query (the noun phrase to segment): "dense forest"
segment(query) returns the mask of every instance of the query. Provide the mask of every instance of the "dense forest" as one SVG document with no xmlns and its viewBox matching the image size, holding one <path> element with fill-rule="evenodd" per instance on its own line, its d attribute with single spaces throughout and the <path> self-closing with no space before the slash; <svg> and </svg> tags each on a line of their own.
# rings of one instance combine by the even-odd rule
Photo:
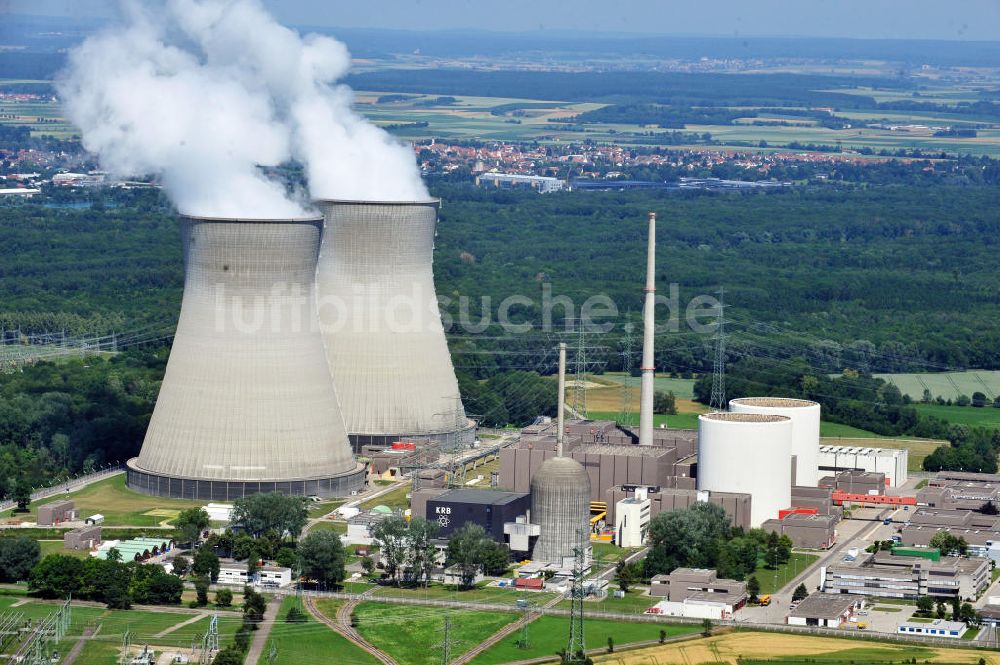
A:
<svg viewBox="0 0 1000 665">
<path fill-rule="evenodd" d="M 659 320 L 666 324 L 677 313 L 677 329 L 659 334 L 656 366 L 663 371 L 689 372 L 710 369 L 714 309 L 702 307 L 701 331 L 690 328 L 684 312 L 693 298 L 725 288 L 731 394 L 760 392 L 759 382 L 770 390 L 821 399 L 831 419 L 878 432 L 948 438 L 955 445 L 928 459 L 930 465 L 987 469 L 984 452 L 1000 442 L 919 417 L 902 397 L 869 377 L 869 372 L 1000 366 L 1000 334 L 994 326 L 1000 304 L 1000 277 L 995 268 L 1000 226 L 1000 192 L 995 187 L 963 186 L 806 187 L 771 193 L 641 192 L 571 192 L 552 194 L 481 190 L 465 185 L 438 183 L 433 190 L 444 199 L 436 247 L 436 280 L 467 411 L 483 416 L 485 424 L 523 423 L 554 408 L 554 383 L 538 376 L 554 371 L 557 339 L 579 340 L 571 322 L 587 299 L 603 294 L 618 312 L 599 307 L 594 322 L 611 325 L 587 332 L 590 369 L 620 369 L 624 364 L 624 325 L 637 323 L 642 304 L 646 211 L 659 211 L 657 291 L 675 302 L 660 307 Z M 55 332 L 79 335 L 114 333 L 127 353 L 34 365 L 0 376 L 0 494 L 11 495 L 24 468 L 32 470 L 25 482 L 40 483 L 59 475 L 126 458 L 137 451 L 156 396 L 180 302 L 182 270 L 178 230 L 169 207 L 155 191 L 114 192 L 88 189 L 89 208 L 68 207 L 71 190 L 60 190 L 34 203 L 0 207 L 0 327 L 8 344 L 0 352 L 19 351 L 27 333 Z M 524 297 L 508 308 L 510 295 Z M 506 326 L 497 322 L 506 309 Z"/>
</svg>

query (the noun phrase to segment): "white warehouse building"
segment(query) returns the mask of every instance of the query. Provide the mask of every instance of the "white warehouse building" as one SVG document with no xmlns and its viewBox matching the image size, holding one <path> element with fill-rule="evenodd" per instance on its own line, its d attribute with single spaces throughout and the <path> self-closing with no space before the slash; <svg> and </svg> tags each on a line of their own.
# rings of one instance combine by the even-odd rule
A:
<svg viewBox="0 0 1000 665">
<path fill-rule="evenodd" d="M 819 448 L 819 468 L 821 472 L 834 473 L 847 470 L 853 470 L 876 473 L 884 473 L 889 487 L 898 487 L 907 483 L 908 449 L 882 448 L 824 445 Z"/>
<path fill-rule="evenodd" d="M 779 511 L 791 506 L 792 466 L 792 421 L 787 416 L 749 413 L 716 412 L 699 416 L 697 489 L 701 491 L 746 493 L 751 495 L 750 527 L 756 528 L 766 521 L 777 517 Z"/>
</svg>

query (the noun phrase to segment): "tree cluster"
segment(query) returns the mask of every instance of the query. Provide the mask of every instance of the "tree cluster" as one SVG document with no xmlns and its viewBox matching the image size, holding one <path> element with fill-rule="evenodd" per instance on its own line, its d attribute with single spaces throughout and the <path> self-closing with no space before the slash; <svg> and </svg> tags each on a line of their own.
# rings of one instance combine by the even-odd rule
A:
<svg viewBox="0 0 1000 665">
<path fill-rule="evenodd" d="M 72 556 L 53 554 L 42 559 L 31 571 L 28 579 L 30 592 L 44 598 L 64 598 L 70 595 L 76 598 L 101 602 L 114 609 L 128 609 L 133 603 L 148 604 L 174 605 L 180 602 L 184 584 L 177 576 L 166 573 L 161 566 L 92 558 L 82 560 Z"/>
<path fill-rule="evenodd" d="M 452 534 L 448 541 L 446 566 L 459 566 L 462 588 L 470 588 L 478 572 L 487 575 L 502 575 L 508 568 L 510 561 L 510 552 L 507 546 L 496 542 L 488 536 L 482 526 L 472 523 L 467 523 Z"/>
<path fill-rule="evenodd" d="M 729 519 L 722 508 L 714 504 L 697 503 L 693 507 L 659 514 L 650 523 L 648 540 L 650 549 L 645 560 L 644 574 L 647 579 L 658 574 L 667 574 L 680 567 L 715 568 L 721 577 L 742 580 L 753 574 L 761 563 L 768 568 L 774 568 L 790 561 L 792 545 L 789 538 L 773 532 L 767 533 L 760 529 L 743 530 L 731 527 Z"/>
<path fill-rule="evenodd" d="M 381 562 L 390 580 L 395 583 L 403 581 L 415 584 L 429 583 L 431 574 L 436 563 L 437 550 L 433 542 L 439 529 L 438 524 L 419 517 L 414 518 L 409 522 L 399 516 L 393 515 L 378 523 L 372 530 L 372 539 L 379 547 Z"/>
</svg>

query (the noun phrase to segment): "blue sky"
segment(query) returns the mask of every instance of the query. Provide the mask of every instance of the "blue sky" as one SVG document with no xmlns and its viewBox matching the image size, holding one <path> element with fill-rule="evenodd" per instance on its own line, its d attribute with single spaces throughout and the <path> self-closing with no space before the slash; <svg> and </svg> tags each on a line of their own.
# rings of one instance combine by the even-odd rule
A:
<svg viewBox="0 0 1000 665">
<path fill-rule="evenodd" d="M 684 0 L 262 0 L 283 23 L 298 25 L 434 30 L 484 29 L 502 31 L 562 30 L 658 34 L 765 36 L 774 35 L 830 37 L 1000 40 L 1000 0 L 784 0 L 710 0 L 706 3 Z M 86 17 L 114 15 L 115 0 L 0 0 L 0 11 Z"/>
</svg>

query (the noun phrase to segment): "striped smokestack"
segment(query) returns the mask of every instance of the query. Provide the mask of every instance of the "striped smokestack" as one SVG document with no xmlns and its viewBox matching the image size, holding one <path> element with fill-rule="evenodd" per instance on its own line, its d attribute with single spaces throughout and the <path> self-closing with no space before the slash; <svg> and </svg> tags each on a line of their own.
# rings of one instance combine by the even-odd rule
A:
<svg viewBox="0 0 1000 665">
<path fill-rule="evenodd" d="M 655 368 L 654 353 L 655 305 L 655 238 L 656 216 L 655 212 L 649 212 L 648 219 L 647 265 L 643 319 L 644 331 L 641 369 L 639 445 L 650 446 L 653 442 L 653 413 Z"/>
</svg>

